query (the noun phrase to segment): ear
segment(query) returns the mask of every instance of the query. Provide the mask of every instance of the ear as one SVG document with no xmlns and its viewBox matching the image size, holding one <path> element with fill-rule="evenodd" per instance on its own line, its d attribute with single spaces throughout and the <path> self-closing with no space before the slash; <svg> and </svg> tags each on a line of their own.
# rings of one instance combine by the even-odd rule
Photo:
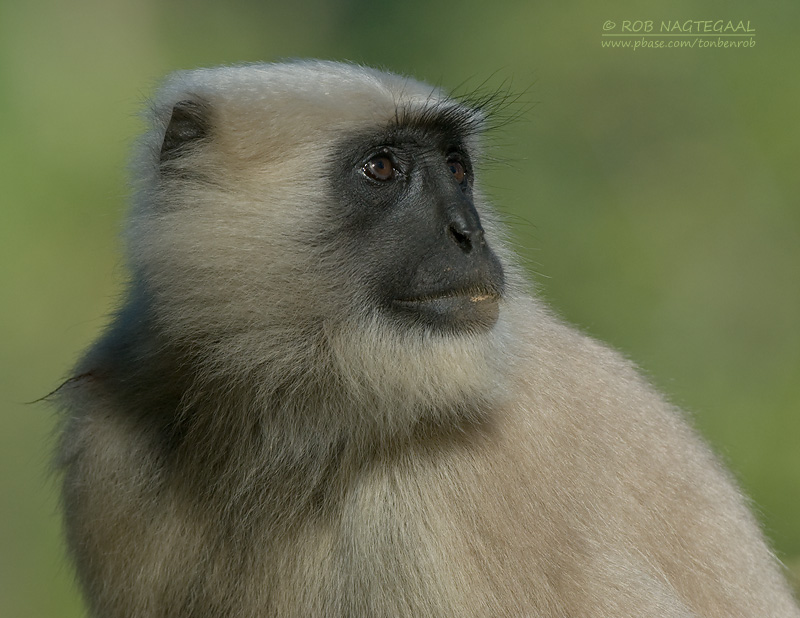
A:
<svg viewBox="0 0 800 618">
<path fill-rule="evenodd" d="M 187 145 L 207 137 L 210 132 L 210 108 L 206 103 L 196 100 L 186 100 L 176 103 L 173 107 L 170 120 L 166 129 L 160 153 L 160 161 L 163 162 L 177 158 Z"/>
</svg>

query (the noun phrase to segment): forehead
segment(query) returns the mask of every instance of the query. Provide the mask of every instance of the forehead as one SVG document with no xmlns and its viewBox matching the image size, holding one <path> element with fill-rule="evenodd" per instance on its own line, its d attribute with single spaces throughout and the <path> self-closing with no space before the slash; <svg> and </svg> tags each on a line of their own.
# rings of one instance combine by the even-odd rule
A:
<svg viewBox="0 0 800 618">
<path fill-rule="evenodd" d="M 227 144 L 256 152 L 260 147 L 279 148 L 285 153 L 294 145 L 300 147 L 310 142 L 367 132 L 412 131 L 417 134 L 473 135 L 479 132 L 482 122 L 481 114 L 448 97 L 439 89 L 406 77 L 348 64 L 315 61 L 281 64 L 265 64 L 205 69 L 176 74 L 164 87 L 159 97 L 162 109 L 169 109 L 178 101 L 188 98 L 200 98 L 209 103 L 213 116 L 212 122 L 220 147 Z"/>
</svg>

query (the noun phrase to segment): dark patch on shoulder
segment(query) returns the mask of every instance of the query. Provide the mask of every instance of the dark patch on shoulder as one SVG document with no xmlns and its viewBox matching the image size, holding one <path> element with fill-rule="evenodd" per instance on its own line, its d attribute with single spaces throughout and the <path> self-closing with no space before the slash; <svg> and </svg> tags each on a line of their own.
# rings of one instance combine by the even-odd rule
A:
<svg viewBox="0 0 800 618">
<path fill-rule="evenodd" d="M 180 412 L 189 377 L 182 368 L 180 353 L 166 342 L 150 318 L 149 301 L 146 293 L 134 289 L 106 332 L 82 360 L 76 371 L 76 375 L 59 388 L 60 393 L 67 387 L 81 390 L 91 398 L 108 399 L 111 412 L 123 416 L 138 427 L 141 436 L 150 439 L 161 456 L 169 456 L 182 443 L 185 432 Z M 84 410 L 76 410 L 79 415 Z"/>
</svg>

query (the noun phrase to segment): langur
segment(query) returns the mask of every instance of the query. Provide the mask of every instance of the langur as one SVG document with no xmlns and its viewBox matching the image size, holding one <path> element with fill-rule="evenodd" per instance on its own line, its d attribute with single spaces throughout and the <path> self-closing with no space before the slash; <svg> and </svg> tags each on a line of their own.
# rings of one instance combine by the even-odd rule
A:
<svg viewBox="0 0 800 618">
<path fill-rule="evenodd" d="M 122 307 L 57 394 L 64 418 L 58 454 L 68 544 L 91 616 L 148 618 L 651 617 L 799 617 L 797 605 L 744 500 L 724 469 L 684 420 L 619 354 L 565 325 L 533 296 L 477 181 L 488 105 L 469 105 L 409 78 L 344 63 L 299 61 L 187 71 L 172 75 L 156 95 L 133 160 L 132 206 L 125 233 L 130 280 Z"/>
</svg>

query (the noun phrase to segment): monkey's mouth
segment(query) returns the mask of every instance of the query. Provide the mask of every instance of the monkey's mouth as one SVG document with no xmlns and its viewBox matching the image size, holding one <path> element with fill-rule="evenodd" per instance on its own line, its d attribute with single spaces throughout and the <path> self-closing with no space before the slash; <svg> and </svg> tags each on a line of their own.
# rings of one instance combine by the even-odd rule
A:
<svg viewBox="0 0 800 618">
<path fill-rule="evenodd" d="M 455 290 L 434 294 L 428 294 L 392 301 L 392 307 L 399 315 L 427 325 L 448 330 L 483 330 L 493 327 L 499 316 L 500 293 L 490 290 Z"/>
</svg>

